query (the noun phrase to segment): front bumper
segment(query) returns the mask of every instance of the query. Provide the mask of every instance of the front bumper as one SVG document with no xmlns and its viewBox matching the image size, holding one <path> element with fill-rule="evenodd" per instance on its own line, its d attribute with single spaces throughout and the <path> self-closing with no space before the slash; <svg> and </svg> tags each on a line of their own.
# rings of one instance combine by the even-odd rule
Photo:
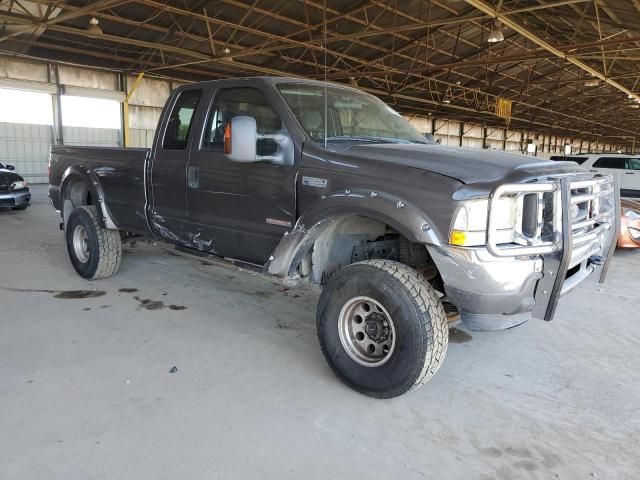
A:
<svg viewBox="0 0 640 480">
<path fill-rule="evenodd" d="M 585 193 L 585 188 L 592 188 L 591 181 L 577 181 L 564 177 L 558 184 L 558 199 L 563 203 L 559 213 L 563 216 L 558 233 L 558 240 L 547 253 L 517 255 L 518 248 L 496 252 L 496 246 L 480 247 L 428 246 L 428 250 L 442 277 L 447 301 L 457 306 L 461 313 L 461 318 L 470 328 L 480 330 L 496 330 L 512 327 L 534 317 L 552 320 L 558 299 L 571 291 L 594 272 L 598 263 L 602 265 L 601 282 L 604 277 L 608 261 L 615 246 L 619 229 L 620 212 L 619 189 L 617 185 L 611 184 L 611 207 L 605 212 L 588 204 L 585 208 L 594 215 L 573 222 L 568 216 L 572 205 L 602 201 L 597 189 L 602 188 L 600 180 L 595 189 Z M 520 250 L 526 252 L 534 251 L 525 247 Z"/>
<path fill-rule="evenodd" d="M 535 303 L 534 293 L 537 283 L 543 276 L 543 258 L 528 258 L 522 259 L 494 257 L 484 248 L 466 248 L 450 246 L 442 247 L 429 247 L 429 253 L 437 266 L 444 282 L 447 301 L 457 306 L 461 313 L 488 314 L 513 315 L 531 311 Z"/>
<path fill-rule="evenodd" d="M 10 192 L 0 192 L 0 208 L 9 207 L 18 207 L 26 205 L 30 205 L 31 201 L 31 194 L 28 188 Z"/>
</svg>

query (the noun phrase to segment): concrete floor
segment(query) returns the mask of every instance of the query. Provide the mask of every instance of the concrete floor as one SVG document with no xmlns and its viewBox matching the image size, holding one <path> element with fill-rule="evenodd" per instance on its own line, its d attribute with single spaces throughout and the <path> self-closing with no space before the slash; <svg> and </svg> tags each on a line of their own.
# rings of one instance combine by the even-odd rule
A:
<svg viewBox="0 0 640 480">
<path fill-rule="evenodd" d="M 109 280 L 87 282 L 76 275 L 69 263 L 55 212 L 49 207 L 44 187 L 35 186 L 33 207 L 24 212 L 0 211 L 0 479 L 190 479 L 211 478 L 522 479 L 637 479 L 640 475 L 640 252 L 617 252 L 606 285 L 585 284 L 562 301 L 554 322 L 533 321 L 512 330 L 495 333 L 458 332 L 452 337 L 447 359 L 437 376 L 421 390 L 387 401 L 368 399 L 343 386 L 331 373 L 319 351 L 314 326 L 317 292 L 289 290 L 261 275 L 170 254 L 147 243 L 127 249 L 119 275 Z M 59 292 L 90 289 L 105 292 L 93 298 L 60 298 Z"/>
</svg>

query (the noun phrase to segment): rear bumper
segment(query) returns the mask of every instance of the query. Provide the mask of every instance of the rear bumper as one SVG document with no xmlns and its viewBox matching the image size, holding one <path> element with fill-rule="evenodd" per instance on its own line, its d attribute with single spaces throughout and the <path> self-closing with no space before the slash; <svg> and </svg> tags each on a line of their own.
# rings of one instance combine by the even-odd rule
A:
<svg viewBox="0 0 640 480">
<path fill-rule="evenodd" d="M 6 193 L 0 193 L 0 208 L 7 207 L 17 207 L 26 205 L 30 205 L 31 201 L 31 194 L 27 187 L 27 189 L 22 189 L 18 191 Z"/>
</svg>

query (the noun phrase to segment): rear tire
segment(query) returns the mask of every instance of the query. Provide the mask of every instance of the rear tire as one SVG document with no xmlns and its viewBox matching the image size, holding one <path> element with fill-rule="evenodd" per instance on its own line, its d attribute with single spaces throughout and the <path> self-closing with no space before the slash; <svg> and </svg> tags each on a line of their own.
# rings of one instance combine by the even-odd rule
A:
<svg viewBox="0 0 640 480">
<path fill-rule="evenodd" d="M 433 377 L 443 362 L 448 344 L 448 326 L 445 311 L 436 292 L 419 273 L 404 264 L 387 260 L 370 260 L 349 265 L 333 276 L 323 290 L 318 304 L 317 319 L 318 336 L 323 353 L 330 367 L 343 382 L 363 394 L 378 398 L 390 398 L 418 388 Z"/>
<path fill-rule="evenodd" d="M 81 206 L 72 211 L 67 222 L 65 233 L 68 253 L 72 264 L 78 274 L 87 279 L 98 279 L 107 278 L 115 274 L 120 266 L 122 251 L 120 232 L 116 230 L 105 229 L 100 226 L 96 206 Z"/>
</svg>

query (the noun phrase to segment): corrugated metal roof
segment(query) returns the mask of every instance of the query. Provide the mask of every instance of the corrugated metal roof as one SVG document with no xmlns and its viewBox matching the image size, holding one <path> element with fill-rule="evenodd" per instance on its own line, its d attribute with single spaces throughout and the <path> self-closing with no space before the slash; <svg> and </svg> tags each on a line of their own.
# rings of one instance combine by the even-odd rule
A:
<svg viewBox="0 0 640 480">
<path fill-rule="evenodd" d="M 513 100 L 512 126 L 577 135 L 605 135 L 623 144 L 640 135 L 640 110 L 636 101 L 620 90 L 640 91 L 640 0 L 540 0 L 398 1 L 240 0 L 196 1 L 116 0 L 51 2 L 47 0 L 5 1 L 0 9 L 0 52 L 17 52 L 39 58 L 129 71 L 189 80 L 271 74 L 341 81 L 374 92 L 406 113 L 426 113 L 493 125 L 505 123 L 494 115 L 496 97 Z M 495 16 L 503 19 L 504 42 L 492 44 L 487 41 Z M 98 18 L 103 34 L 91 34 L 87 29 L 92 16 Z M 610 85 L 593 76 L 593 71 L 615 84 Z"/>
</svg>

